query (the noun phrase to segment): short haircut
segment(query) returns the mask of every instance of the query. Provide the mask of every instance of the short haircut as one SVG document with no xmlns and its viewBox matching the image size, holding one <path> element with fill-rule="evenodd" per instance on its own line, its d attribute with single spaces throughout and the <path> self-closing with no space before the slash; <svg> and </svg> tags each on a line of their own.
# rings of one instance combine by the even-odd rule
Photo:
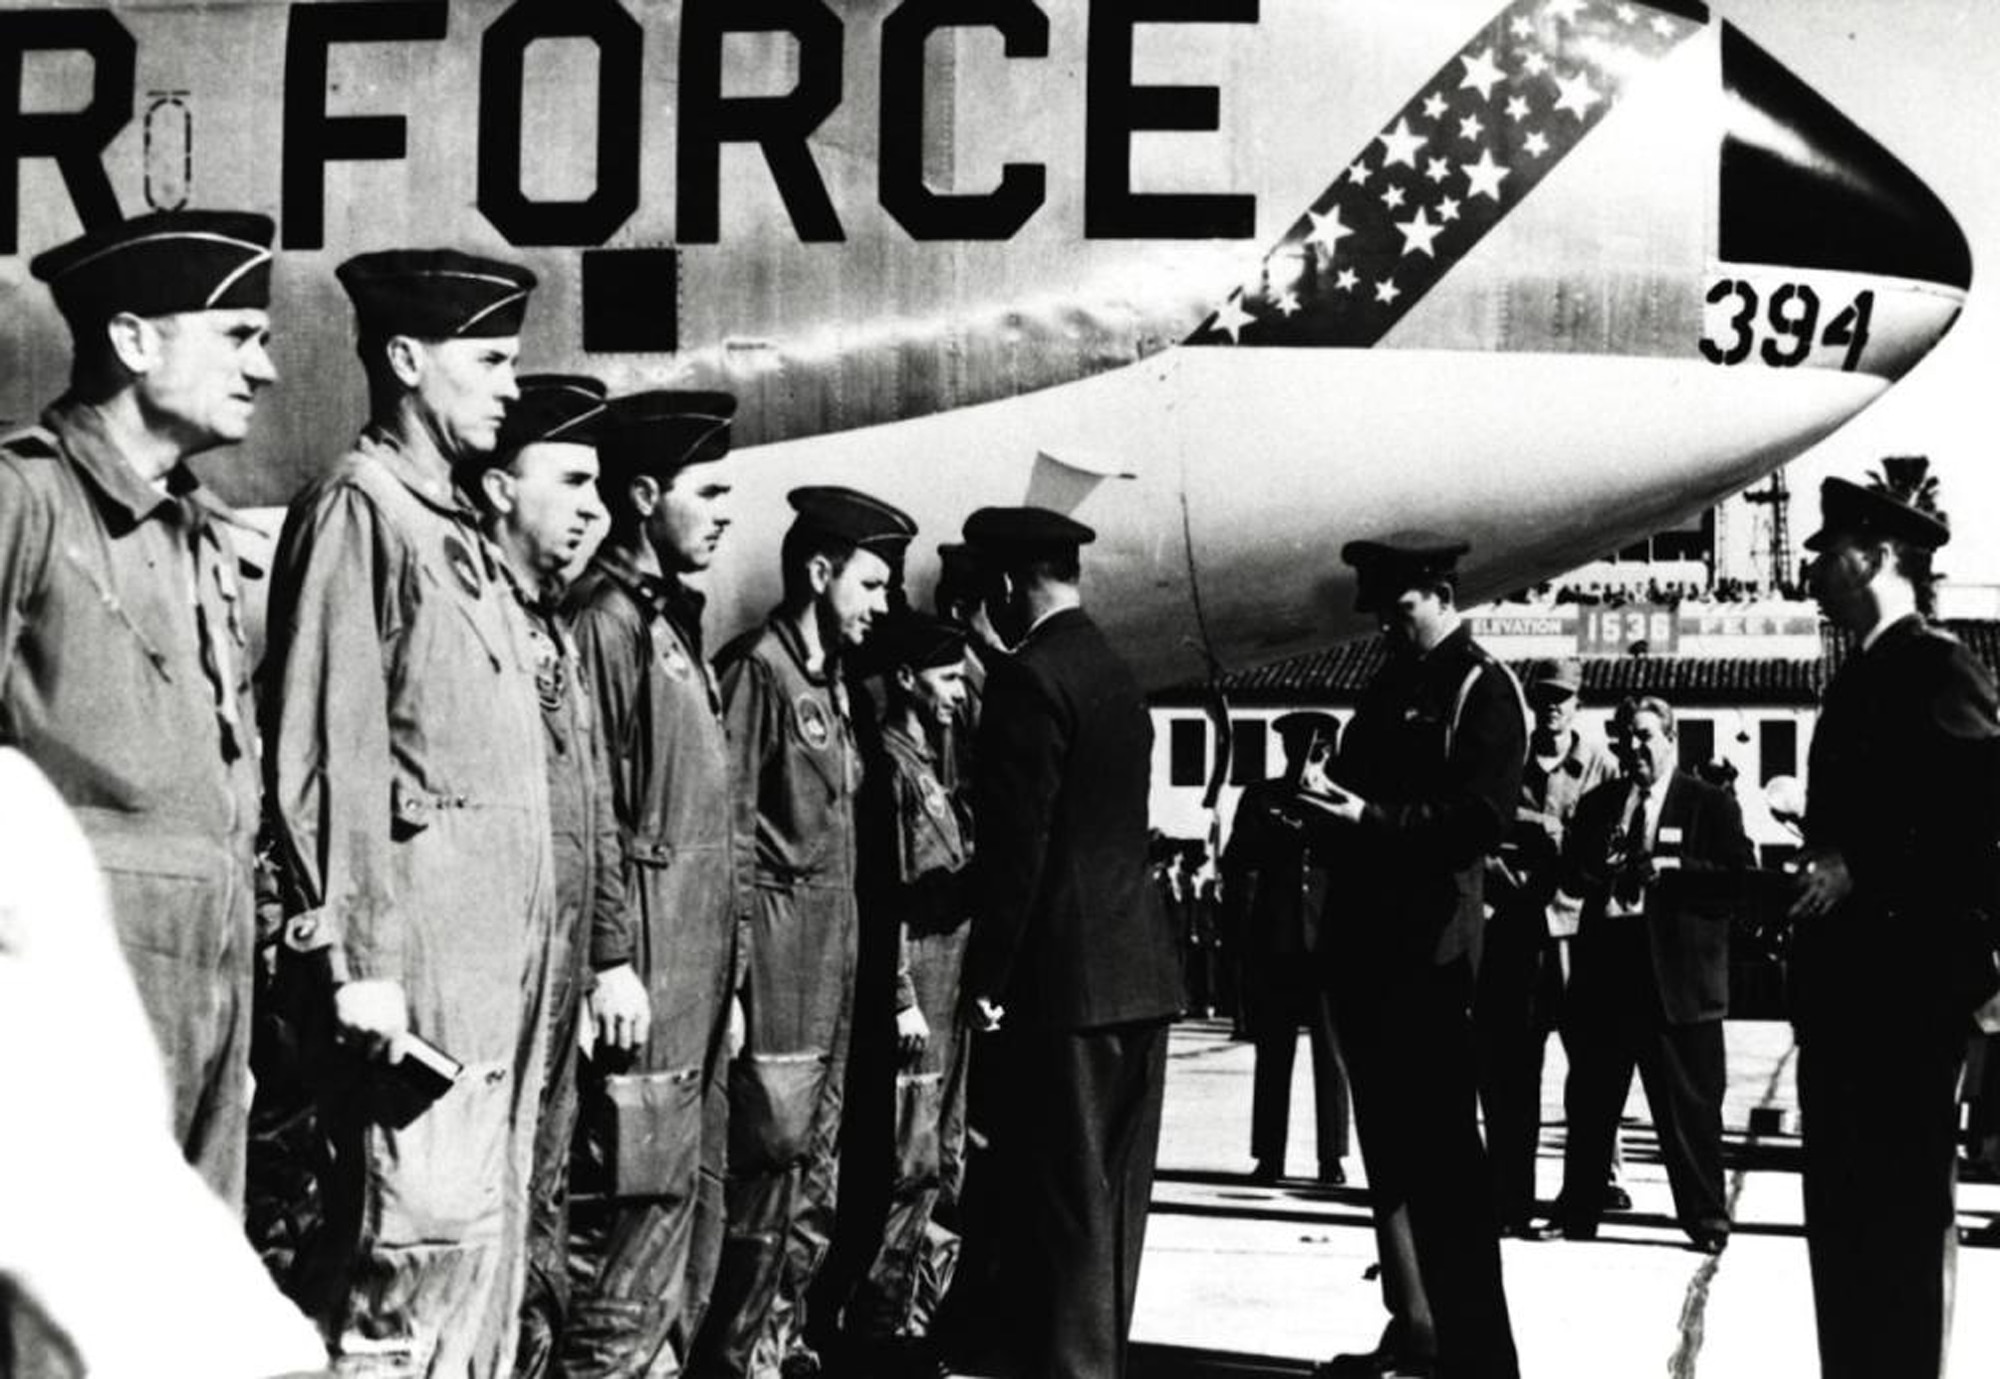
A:
<svg viewBox="0 0 2000 1379">
<path fill-rule="evenodd" d="M 1673 709 L 1663 698 L 1651 695 L 1629 696 L 1621 700 L 1614 712 L 1613 725 L 1616 730 L 1623 731 L 1630 729 L 1640 714 L 1652 714 L 1660 719 L 1668 737 L 1677 739 L 1677 725 Z"/>
<path fill-rule="evenodd" d="M 795 521 L 782 540 L 780 554 L 783 597 L 788 606 L 805 602 L 812 595 L 806 567 L 815 556 L 824 556 L 829 560 L 834 574 L 840 574 L 859 548 L 846 538 L 827 532 L 813 522 Z"/>
</svg>

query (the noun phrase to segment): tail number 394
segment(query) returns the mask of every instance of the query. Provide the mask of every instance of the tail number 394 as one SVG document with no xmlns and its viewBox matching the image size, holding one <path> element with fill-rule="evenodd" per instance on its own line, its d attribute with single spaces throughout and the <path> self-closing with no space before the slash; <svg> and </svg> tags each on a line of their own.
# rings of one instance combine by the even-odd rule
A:
<svg viewBox="0 0 2000 1379">
<path fill-rule="evenodd" d="M 1706 333 L 1698 345 L 1704 358 L 1717 365 L 1737 366 L 1755 359 L 1772 368 L 1792 368 L 1807 363 L 1816 347 L 1845 348 L 1839 368 L 1852 373 L 1860 364 L 1868 338 L 1875 297 L 1873 290 L 1863 290 L 1828 320 L 1819 294 L 1809 285 L 1794 283 L 1779 284 L 1764 301 L 1754 283 L 1737 277 L 1716 280 L 1707 293 Z"/>
</svg>

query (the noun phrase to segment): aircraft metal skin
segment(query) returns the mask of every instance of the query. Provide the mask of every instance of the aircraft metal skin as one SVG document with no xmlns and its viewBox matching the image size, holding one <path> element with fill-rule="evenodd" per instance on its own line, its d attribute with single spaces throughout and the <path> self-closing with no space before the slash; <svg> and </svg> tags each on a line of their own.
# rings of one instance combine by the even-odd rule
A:
<svg viewBox="0 0 2000 1379">
<path fill-rule="evenodd" d="M 849 482 L 907 508 L 922 524 L 909 575 L 920 602 L 935 572 L 934 550 L 978 504 L 1038 501 L 1070 511 L 1102 533 L 1086 560 L 1087 597 L 1152 686 L 1258 663 L 1359 631 L 1340 544 L 1415 526 L 1469 537 L 1466 597 L 1491 597 L 1598 555 L 1744 487 L 1835 429 L 1913 366 L 1951 327 L 1970 281 L 1969 255 L 1953 219 L 1914 175 L 1741 34 L 1691 0 L 1075 0 L 395 0 L 391 3 L 119 0 L 0 12 L 0 415 L 26 419 L 64 387 L 68 340 L 26 259 L 96 220 L 179 204 L 266 209 L 281 223 L 273 299 L 280 384 L 263 399 L 250 442 L 197 461 L 205 478 L 262 523 L 347 443 L 364 413 L 348 308 L 332 268 L 362 249 L 443 243 L 529 262 L 542 277 L 524 336 L 524 367 L 597 373 L 613 387 L 721 387 L 741 397 L 732 530 L 709 577 L 712 633 L 727 636 L 774 602 L 785 489 L 804 482 Z"/>
</svg>

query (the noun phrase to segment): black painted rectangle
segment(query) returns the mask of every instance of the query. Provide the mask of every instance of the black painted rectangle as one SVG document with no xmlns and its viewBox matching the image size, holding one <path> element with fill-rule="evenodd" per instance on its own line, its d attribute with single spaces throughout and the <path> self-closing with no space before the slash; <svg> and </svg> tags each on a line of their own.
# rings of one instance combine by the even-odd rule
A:
<svg viewBox="0 0 2000 1379">
<path fill-rule="evenodd" d="M 671 248 L 590 249 L 582 254 L 583 348 L 589 353 L 671 353 L 678 349 L 678 250 Z"/>
</svg>

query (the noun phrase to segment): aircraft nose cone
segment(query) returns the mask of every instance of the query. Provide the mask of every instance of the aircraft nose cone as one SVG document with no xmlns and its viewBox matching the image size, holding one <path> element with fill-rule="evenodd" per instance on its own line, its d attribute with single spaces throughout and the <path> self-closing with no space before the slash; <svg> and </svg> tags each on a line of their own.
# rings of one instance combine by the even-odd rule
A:
<svg viewBox="0 0 2000 1379">
<path fill-rule="evenodd" d="M 1920 179 L 1851 120 L 1731 25 L 1723 24 L 1721 42 L 1727 121 L 1721 164 L 1720 252 L 1724 261 L 1853 272 L 1967 289 L 1971 280 L 1971 257 L 1965 238 L 1949 211 Z"/>
</svg>

